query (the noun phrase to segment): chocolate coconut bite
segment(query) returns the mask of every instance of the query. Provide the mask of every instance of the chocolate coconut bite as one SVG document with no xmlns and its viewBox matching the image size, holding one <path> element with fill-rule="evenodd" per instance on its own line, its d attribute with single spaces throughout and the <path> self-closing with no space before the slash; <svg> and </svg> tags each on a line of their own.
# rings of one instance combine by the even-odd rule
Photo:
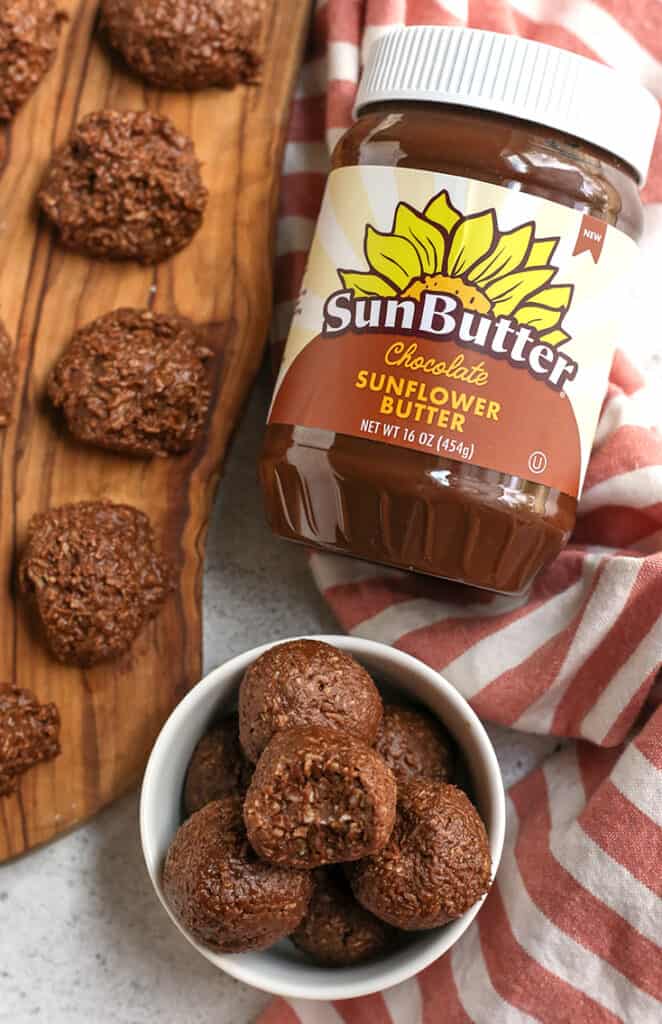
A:
<svg viewBox="0 0 662 1024">
<path fill-rule="evenodd" d="M 354 736 L 314 726 L 292 728 L 276 734 L 260 757 L 244 805 L 244 815 L 249 839 L 256 852 L 270 862 L 309 869 L 322 865 L 357 860 L 379 851 L 387 842 L 395 821 L 396 785 L 393 774 L 376 752 Z"/>
<path fill-rule="evenodd" d="M 184 248 L 201 225 L 207 199 L 192 141 L 166 118 L 147 112 L 105 110 L 90 114 L 81 121 L 66 144 L 54 157 L 47 171 L 38 197 L 41 208 L 58 232 L 63 245 L 92 257 L 120 260 L 136 260 L 145 264 L 155 264 Z"/>
<path fill-rule="evenodd" d="M 382 716 L 382 701 L 374 682 L 366 670 L 351 656 L 325 643 L 314 640 L 297 640 L 271 647 L 247 669 L 241 684 L 239 699 L 240 733 L 242 746 L 248 758 L 255 762 L 276 732 L 295 726 L 314 726 L 337 729 L 370 745 L 374 742 Z"/>
<path fill-rule="evenodd" d="M 16 384 L 16 366 L 14 361 L 12 344 L 4 324 L 0 320 L 0 428 L 5 427 L 10 419 L 11 408 L 13 403 Z"/>
<path fill-rule="evenodd" d="M 32 93 L 53 63 L 58 41 L 59 21 L 56 3 L 52 0 L 4 0 L 0 5 L 0 120 L 9 120 Z"/>
<path fill-rule="evenodd" d="M 306 915 L 290 937 L 294 944 L 321 965 L 332 967 L 349 966 L 367 961 L 386 951 L 394 942 L 397 934 L 395 930 L 363 908 L 356 900 L 341 870 L 320 868 L 313 872 L 313 893 Z"/>
<path fill-rule="evenodd" d="M 257 81 L 262 61 L 261 39 L 266 0 L 159 0 L 102 0 L 102 25 L 110 42 L 122 55 L 129 66 L 151 84 L 171 89 L 191 90 L 212 86 L 232 87 L 239 83 L 248 83 Z"/>
<path fill-rule="evenodd" d="M 162 315 L 139 309 L 118 309 L 101 317 L 77 331 L 50 375 L 48 393 L 54 405 L 62 410 L 70 431 L 78 440 L 128 454 L 142 456 L 165 456 L 189 450 L 198 436 L 207 415 L 211 394 L 205 362 L 213 354 L 203 346 L 193 324 L 184 318 Z"/>
<path fill-rule="evenodd" d="M 209 803 L 229 795 L 243 794 L 249 785 L 253 767 L 244 757 L 239 743 L 238 718 L 236 714 L 228 716 L 201 738 L 195 748 L 188 768 L 184 790 L 184 804 L 186 812 L 189 816 Z"/>
<path fill-rule="evenodd" d="M 434 928 L 460 916 L 487 892 L 491 877 L 491 859 L 485 827 L 478 813 L 464 792 L 454 786 L 425 779 L 415 779 L 399 788 L 396 822 L 389 840 L 381 851 L 347 868 L 354 895 L 365 908 L 393 926 L 410 931 Z"/>
<path fill-rule="evenodd" d="M 62 506 L 34 516 L 28 526 L 28 538 L 19 566 L 19 587 L 32 603 L 49 648 L 58 660 L 84 667 L 118 656 L 128 649 L 143 626 L 155 616 L 174 584 L 173 571 L 169 561 L 157 548 L 149 518 L 135 508 L 106 501 L 92 501 Z"/>
<path fill-rule="evenodd" d="M 441 724 L 430 714 L 424 710 L 390 705 L 384 707 L 384 714 L 375 743 L 375 748 L 392 770 L 399 785 L 413 778 L 422 777 L 444 782 L 450 781 L 453 768 L 452 742 Z"/>
<path fill-rule="evenodd" d="M 207 805 L 192 815 L 178 830 L 169 848 L 163 872 L 163 884 L 165 896 L 172 910 L 195 939 L 220 952 L 235 953 L 266 948 L 295 929 L 306 911 L 312 888 L 310 876 L 307 872 L 272 865 L 259 860 L 246 839 L 239 798 L 229 796 Z"/>
<path fill-rule="evenodd" d="M 57 706 L 52 703 L 41 704 L 30 691 L 8 684 L 0 684 L 0 796 L 8 796 L 17 789 L 21 776 L 34 765 L 57 757 L 60 752 L 59 736 L 60 720 Z"/>
</svg>

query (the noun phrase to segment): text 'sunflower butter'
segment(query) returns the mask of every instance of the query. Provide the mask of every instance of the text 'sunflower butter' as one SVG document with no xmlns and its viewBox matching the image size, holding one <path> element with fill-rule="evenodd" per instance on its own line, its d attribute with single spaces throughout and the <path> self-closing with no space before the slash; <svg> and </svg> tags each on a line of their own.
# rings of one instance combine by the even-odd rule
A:
<svg viewBox="0 0 662 1024">
<path fill-rule="evenodd" d="M 614 350 L 620 335 L 642 222 L 639 189 L 647 172 L 659 116 L 658 102 L 639 85 L 583 57 L 524 39 L 468 29 L 415 27 L 389 33 L 374 46 L 357 100 L 358 121 L 338 144 L 272 404 L 261 470 L 270 524 L 282 536 L 345 554 L 505 592 L 520 592 L 562 548 L 571 532 Z"/>
</svg>

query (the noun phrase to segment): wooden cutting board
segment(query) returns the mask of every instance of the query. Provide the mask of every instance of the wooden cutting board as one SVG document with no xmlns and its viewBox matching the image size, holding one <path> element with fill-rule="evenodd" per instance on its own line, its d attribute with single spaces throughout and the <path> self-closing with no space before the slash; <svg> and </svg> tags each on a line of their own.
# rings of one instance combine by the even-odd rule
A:
<svg viewBox="0 0 662 1024">
<path fill-rule="evenodd" d="M 153 90 L 131 75 L 99 40 L 96 0 L 59 0 L 69 17 L 62 27 L 57 62 L 24 109 L 0 138 L 0 313 L 16 343 L 20 377 L 11 426 L 0 434 L 0 681 L 12 681 L 59 705 L 62 721 L 62 756 L 25 774 L 18 795 L 0 799 L 0 862 L 24 852 L 83 821 L 138 782 L 150 748 L 167 714 L 201 675 L 201 585 L 207 521 L 227 444 L 261 360 L 272 307 L 272 242 L 282 151 L 292 89 L 310 12 L 307 0 L 269 0 L 266 64 L 261 86 L 184 94 Z M 63 250 L 36 211 L 35 194 L 53 148 L 63 143 L 82 115 L 99 108 L 148 109 L 165 115 L 193 138 L 210 198 L 203 226 L 188 249 L 157 268 L 89 261 Z M 213 350 L 214 402 L 204 439 L 187 456 L 138 461 L 79 445 L 67 437 L 44 397 L 49 369 L 77 327 L 122 304 L 184 314 L 208 326 L 208 344 Z M 141 634 L 130 653 L 114 662 L 85 671 L 60 665 L 47 652 L 15 587 L 16 560 L 32 513 L 64 502 L 98 497 L 127 502 L 149 513 L 163 544 L 179 566 L 179 588 L 156 621 Z"/>
</svg>

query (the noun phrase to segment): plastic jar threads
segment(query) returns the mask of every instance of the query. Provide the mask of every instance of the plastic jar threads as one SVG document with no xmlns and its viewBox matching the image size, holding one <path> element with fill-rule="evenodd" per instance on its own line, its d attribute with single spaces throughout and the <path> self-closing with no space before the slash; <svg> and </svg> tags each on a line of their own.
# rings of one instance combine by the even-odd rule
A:
<svg viewBox="0 0 662 1024">
<path fill-rule="evenodd" d="M 415 27 L 391 32 L 375 44 L 356 100 L 358 120 L 337 146 L 308 266 L 272 403 L 260 470 L 269 520 L 276 534 L 317 547 L 506 593 L 520 592 L 558 554 L 569 538 L 623 315 L 643 221 L 638 190 L 646 176 L 659 118 L 658 102 L 646 90 L 597 62 L 532 41 L 469 29 Z"/>
</svg>

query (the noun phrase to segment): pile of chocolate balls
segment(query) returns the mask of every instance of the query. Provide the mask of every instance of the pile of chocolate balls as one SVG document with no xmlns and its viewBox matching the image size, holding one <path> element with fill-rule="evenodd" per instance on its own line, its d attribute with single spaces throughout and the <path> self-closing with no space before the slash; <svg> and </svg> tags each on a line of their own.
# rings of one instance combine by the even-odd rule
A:
<svg viewBox="0 0 662 1024">
<path fill-rule="evenodd" d="M 164 893 L 174 913 L 195 939 L 223 953 L 262 949 L 287 936 L 318 964 L 347 967 L 393 949 L 406 933 L 440 926 L 463 914 L 489 889 L 491 862 L 485 826 L 466 793 L 452 782 L 460 763 L 451 740 L 437 719 L 421 708 L 384 703 L 372 677 L 353 657 L 325 643 L 299 639 L 270 648 L 247 669 L 239 689 L 239 713 L 221 718 L 197 745 L 189 765 L 184 792 L 185 819 L 170 845 L 163 872 Z"/>
</svg>

